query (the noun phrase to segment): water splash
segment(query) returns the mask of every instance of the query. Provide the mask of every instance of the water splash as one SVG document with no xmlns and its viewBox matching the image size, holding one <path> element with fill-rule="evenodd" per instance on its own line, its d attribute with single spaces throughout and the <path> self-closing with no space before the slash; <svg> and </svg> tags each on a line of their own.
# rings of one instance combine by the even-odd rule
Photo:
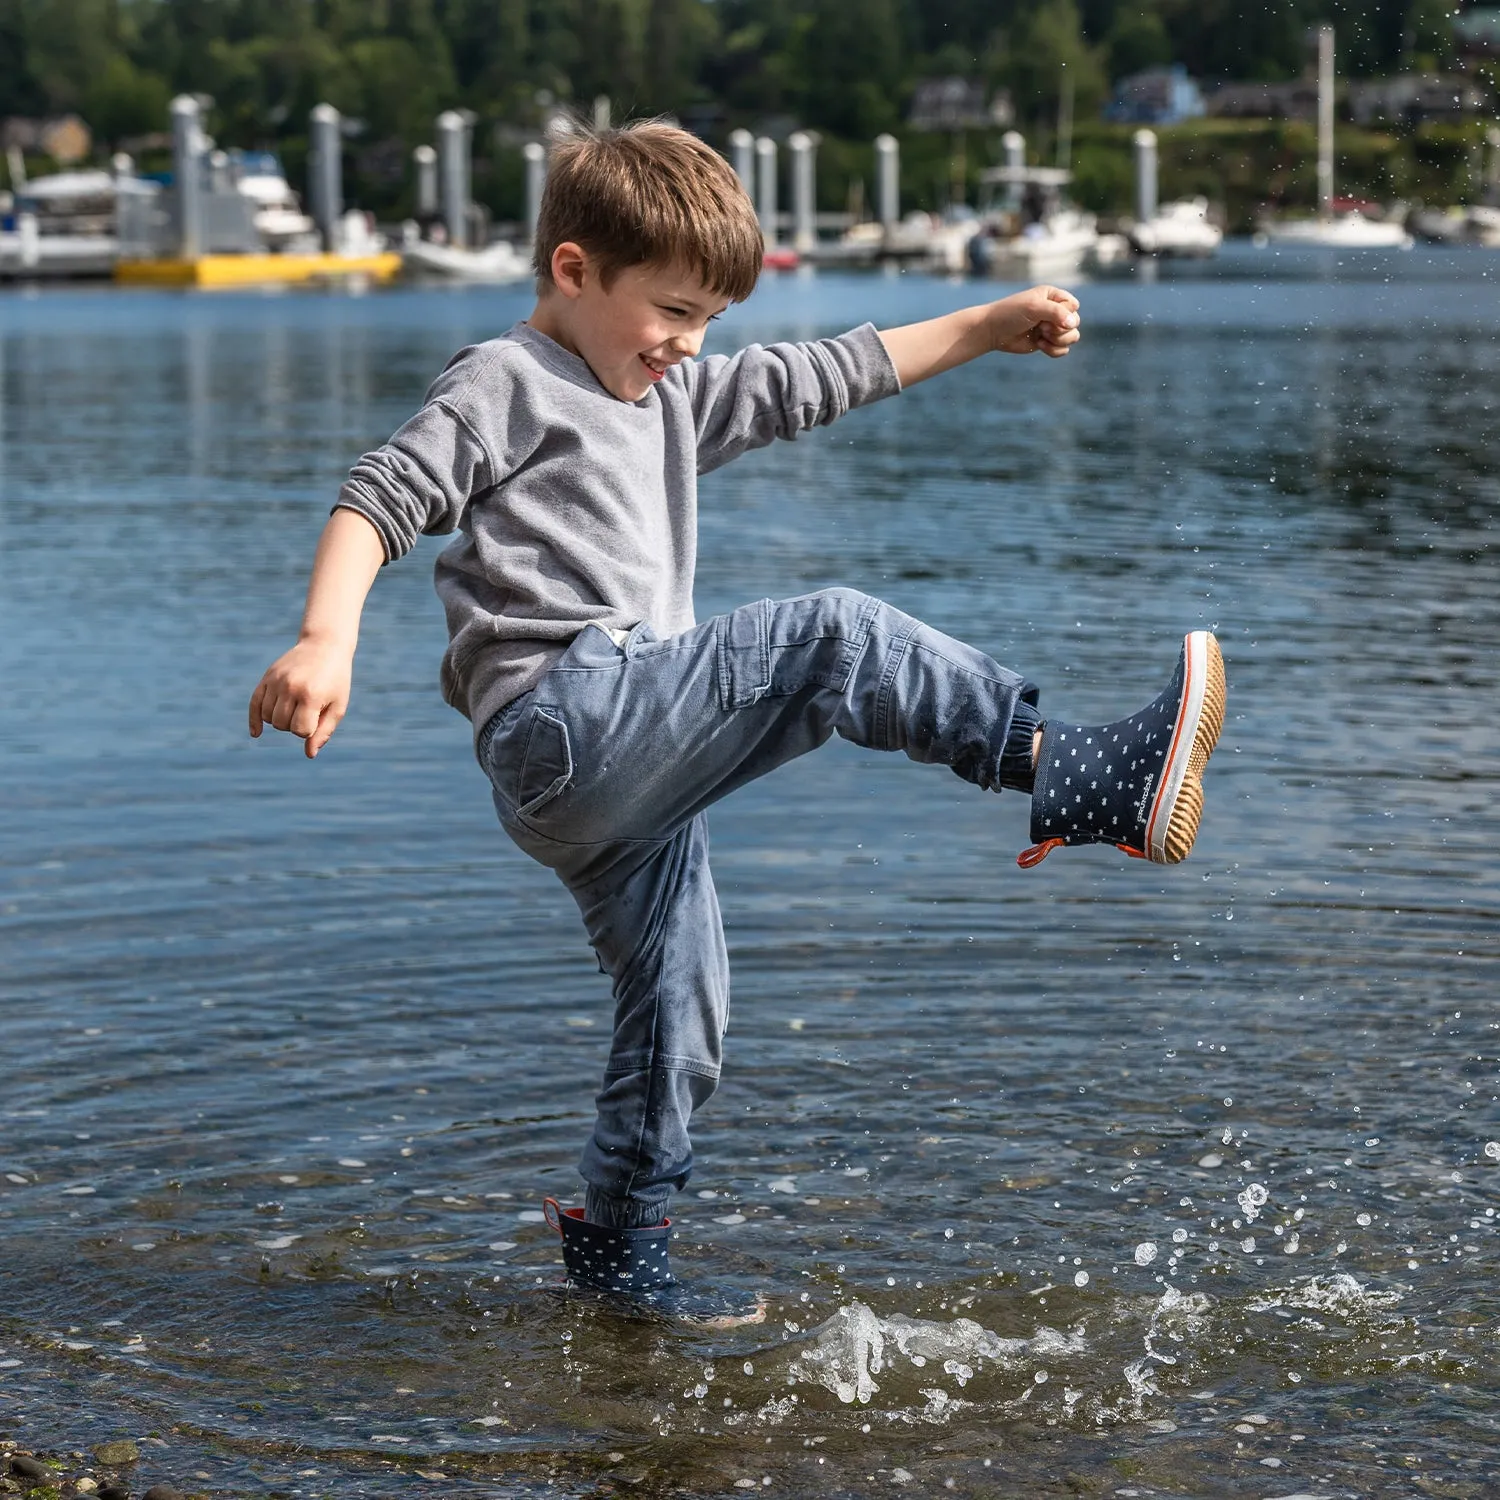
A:
<svg viewBox="0 0 1500 1500">
<path fill-rule="evenodd" d="M 840 1309 L 813 1333 L 813 1342 L 796 1358 L 789 1373 L 794 1382 L 809 1381 L 833 1393 L 844 1404 L 868 1404 L 881 1388 L 875 1377 L 889 1370 L 894 1374 L 905 1366 L 916 1372 L 936 1364 L 962 1388 L 988 1366 L 1011 1372 L 1040 1358 L 1079 1355 L 1089 1347 L 1080 1335 L 1066 1335 L 1045 1326 L 1029 1338 L 1003 1338 L 968 1317 L 941 1322 L 908 1317 L 899 1313 L 883 1319 L 862 1303 L 854 1302 Z M 932 1418 L 941 1418 L 954 1403 L 945 1392 L 924 1391 Z"/>
<path fill-rule="evenodd" d="M 1402 1301 L 1400 1292 L 1372 1290 L 1345 1271 L 1326 1275 L 1314 1275 L 1298 1281 L 1286 1289 L 1252 1297 L 1247 1304 L 1248 1311 L 1259 1312 L 1280 1309 L 1297 1309 L 1327 1313 L 1354 1319 L 1396 1306 Z"/>
<path fill-rule="evenodd" d="M 1269 1196 L 1267 1188 L 1259 1182 L 1251 1182 L 1237 1197 L 1237 1202 L 1247 1223 L 1252 1222 L 1257 1218 L 1262 1207 L 1267 1203 Z"/>
</svg>

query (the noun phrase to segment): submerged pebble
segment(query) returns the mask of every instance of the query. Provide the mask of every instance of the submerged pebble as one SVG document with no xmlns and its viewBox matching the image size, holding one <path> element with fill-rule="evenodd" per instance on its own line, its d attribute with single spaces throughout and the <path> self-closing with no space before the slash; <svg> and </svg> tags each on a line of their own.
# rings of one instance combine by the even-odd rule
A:
<svg viewBox="0 0 1500 1500">
<path fill-rule="evenodd" d="M 140 1457 L 139 1448 L 133 1440 L 121 1439 L 100 1443 L 92 1449 L 95 1460 L 99 1463 L 110 1467 L 136 1463 Z"/>
</svg>

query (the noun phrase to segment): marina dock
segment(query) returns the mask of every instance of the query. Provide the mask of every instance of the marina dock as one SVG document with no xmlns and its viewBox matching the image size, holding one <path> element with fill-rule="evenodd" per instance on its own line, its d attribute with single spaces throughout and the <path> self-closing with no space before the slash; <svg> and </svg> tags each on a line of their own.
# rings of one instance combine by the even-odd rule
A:
<svg viewBox="0 0 1500 1500">
<path fill-rule="evenodd" d="M 311 254 L 209 254 L 194 258 L 164 257 L 120 260 L 114 268 L 114 280 L 123 285 L 221 288 L 275 285 L 302 285 L 359 278 L 384 283 L 393 280 L 401 271 L 402 256 L 395 252 L 383 251 L 367 255 Z"/>
</svg>

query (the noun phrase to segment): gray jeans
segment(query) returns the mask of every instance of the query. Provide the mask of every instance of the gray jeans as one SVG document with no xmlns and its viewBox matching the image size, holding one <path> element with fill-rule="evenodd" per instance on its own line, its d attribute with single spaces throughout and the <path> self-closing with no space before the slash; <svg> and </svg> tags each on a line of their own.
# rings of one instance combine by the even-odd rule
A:
<svg viewBox="0 0 1500 1500">
<path fill-rule="evenodd" d="M 603 630 L 587 627 L 533 690 L 504 708 L 486 727 L 479 746 L 501 823 L 520 849 L 557 872 L 580 908 L 590 942 L 614 984 L 614 1031 L 593 1134 L 579 1165 L 592 1194 L 648 1209 L 685 1185 L 692 1170 L 689 1117 L 717 1088 L 729 999 L 727 954 L 709 860 L 705 809 L 728 792 L 838 735 L 856 744 L 946 766 L 982 788 L 996 790 L 1024 680 L 981 653 L 872 597 L 837 589 L 777 602 L 764 599 L 663 641 L 638 625 L 621 647 Z M 1015 727 L 1029 729 L 1036 716 L 1024 707 Z"/>
</svg>

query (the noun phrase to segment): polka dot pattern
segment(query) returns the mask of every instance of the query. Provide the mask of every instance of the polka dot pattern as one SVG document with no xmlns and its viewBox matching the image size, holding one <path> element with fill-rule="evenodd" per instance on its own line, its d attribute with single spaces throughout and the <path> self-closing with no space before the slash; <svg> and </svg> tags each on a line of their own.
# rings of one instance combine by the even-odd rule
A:
<svg viewBox="0 0 1500 1500">
<path fill-rule="evenodd" d="M 1032 798 L 1031 835 L 1034 841 L 1059 840 L 1068 845 L 1106 842 L 1142 850 L 1183 702 L 1186 667 L 1181 655 L 1169 686 L 1148 706 L 1126 718 L 1101 727 L 1074 726 L 1049 720 L 1044 726 Z"/>
<path fill-rule="evenodd" d="M 755 1294 L 732 1286 L 685 1286 L 671 1274 L 668 1255 L 671 1223 L 644 1229 L 621 1229 L 588 1223 L 581 1208 L 555 1209 L 556 1219 L 549 1219 L 560 1232 L 566 1271 L 571 1281 L 590 1288 L 627 1297 L 632 1305 L 657 1315 L 710 1327 L 728 1327 L 764 1321 L 765 1303 Z"/>
<path fill-rule="evenodd" d="M 672 1285 L 674 1281 L 669 1264 L 670 1225 L 666 1224 L 644 1229 L 621 1229 L 588 1223 L 579 1208 L 562 1211 L 560 1222 L 564 1263 L 570 1278 L 607 1291 L 644 1292 Z"/>
</svg>

